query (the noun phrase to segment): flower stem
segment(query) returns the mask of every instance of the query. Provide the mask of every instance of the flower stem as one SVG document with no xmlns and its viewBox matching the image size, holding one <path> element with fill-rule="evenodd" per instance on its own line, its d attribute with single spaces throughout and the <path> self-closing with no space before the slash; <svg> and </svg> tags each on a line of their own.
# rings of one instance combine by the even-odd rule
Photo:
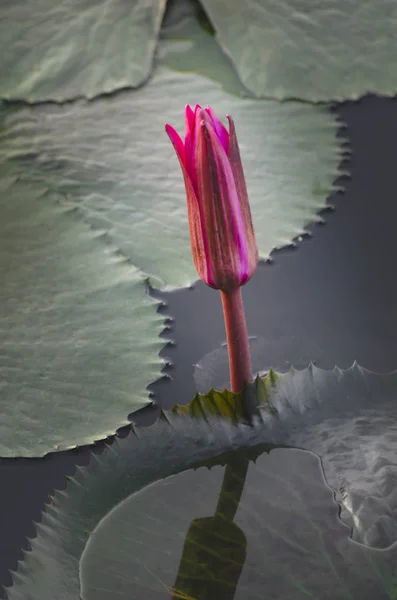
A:
<svg viewBox="0 0 397 600">
<path fill-rule="evenodd" d="M 232 522 L 236 513 L 244 487 L 249 465 L 248 459 L 241 457 L 237 457 L 234 461 L 226 465 L 222 486 L 216 510 L 216 516 Z"/>
<path fill-rule="evenodd" d="M 241 392 L 247 382 L 252 381 L 252 368 L 246 321 L 242 297 L 241 289 L 239 286 L 237 289 L 227 292 L 220 290 L 223 308 L 228 350 L 231 388 L 231 392 Z"/>
<path fill-rule="evenodd" d="M 252 381 L 252 367 L 246 321 L 241 290 L 241 286 L 230 292 L 220 291 L 222 301 L 227 341 L 231 388 L 231 392 L 241 392 L 247 382 Z M 216 514 L 232 522 L 239 503 L 244 486 L 249 464 L 247 459 L 241 458 L 226 466 L 225 473 L 218 503 Z"/>
</svg>

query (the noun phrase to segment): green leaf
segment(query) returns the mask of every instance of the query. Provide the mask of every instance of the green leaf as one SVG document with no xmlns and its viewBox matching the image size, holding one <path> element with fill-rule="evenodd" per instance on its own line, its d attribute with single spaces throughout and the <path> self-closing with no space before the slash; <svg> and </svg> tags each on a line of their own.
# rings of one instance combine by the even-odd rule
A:
<svg viewBox="0 0 397 600">
<path fill-rule="evenodd" d="M 276 410 L 272 405 L 270 401 L 271 396 L 279 377 L 280 376 L 271 369 L 266 377 L 262 378 L 258 376 L 253 384 L 247 384 L 242 393 L 238 393 L 232 392 L 226 389 L 222 391 L 212 389 L 206 394 L 197 393 L 191 401 L 186 405 L 175 405 L 172 410 L 173 414 L 184 416 L 188 415 L 202 419 L 207 419 L 214 416 L 218 416 L 235 423 L 247 422 L 251 422 L 252 416 L 257 414 L 258 409 L 262 409 L 262 411 L 267 411 L 271 414 L 277 414 Z"/>
<path fill-rule="evenodd" d="M 9 600 L 78 600 L 80 593 L 79 568 L 83 584 L 82 600 L 107 596 L 156 598 L 169 597 L 167 589 L 175 584 L 183 548 L 187 550 L 178 581 L 192 582 L 187 567 L 196 541 L 201 543 L 203 561 L 213 551 L 218 565 L 231 568 L 231 580 L 238 575 L 237 598 L 262 598 L 264 593 L 281 600 L 307 598 L 395 599 L 397 546 L 386 548 L 397 539 L 388 536 L 387 526 L 375 545 L 383 552 L 354 543 L 349 537 L 349 528 L 340 522 L 332 490 L 326 486 L 322 472 L 323 465 L 326 482 L 338 491 L 338 477 L 346 483 L 344 498 L 338 498 L 351 508 L 354 536 L 361 536 L 374 529 L 373 518 L 356 503 L 357 493 L 363 494 L 367 503 L 378 501 L 376 517 L 381 524 L 391 524 L 397 513 L 394 478 L 396 466 L 397 373 L 386 376 L 376 375 L 356 366 L 347 371 L 323 371 L 314 367 L 266 379 L 257 389 L 268 405 L 249 426 L 210 416 L 204 419 L 168 414 L 149 429 L 137 429 L 126 438 L 118 439 L 99 456 L 93 456 L 90 467 L 79 470 L 65 492 L 57 492 L 38 526 L 38 534 L 14 578 L 14 586 L 7 590 Z M 219 520 L 214 522 L 225 464 L 233 464 L 237 456 L 250 463 L 234 525 L 219 529 Z M 308 452 L 283 448 L 264 453 L 276 445 L 290 446 L 299 439 L 302 450 L 316 448 L 322 460 Z M 214 547 L 217 532 L 222 545 L 227 538 L 233 541 L 232 563 L 224 550 Z M 203 541 L 206 534 L 211 535 L 211 543 Z M 207 583 L 211 571 L 203 570 Z M 354 462 L 361 454 L 368 459 Z"/>
<path fill-rule="evenodd" d="M 80 562 L 81 600 L 104 600 L 114 595 L 122 599 L 143 597 L 147 600 L 164 598 L 252 600 L 267 597 L 277 600 L 314 598 L 387 600 L 387 575 L 392 574 L 397 556 L 397 549 L 392 550 L 380 559 L 376 552 L 356 545 L 349 540 L 349 529 L 338 520 L 338 510 L 331 489 L 324 483 L 320 459 L 311 453 L 283 449 L 262 454 L 255 463 L 250 462 L 241 500 L 233 522 L 215 516 L 225 468 L 220 466 L 187 471 L 149 486 L 117 505 L 92 533 Z M 375 569 L 381 567 L 386 572 L 379 578 Z"/>
<path fill-rule="evenodd" d="M 139 273 L 111 247 L 105 237 L 85 227 L 75 207 L 67 205 L 63 199 L 38 184 L 26 183 L 10 176 L 2 170 L 0 175 L 0 337 L 2 341 L 0 357 L 0 456 L 40 456 L 55 450 L 61 450 L 103 439 L 128 422 L 128 414 L 148 403 L 147 385 L 160 376 L 163 363 L 157 354 L 163 345 L 158 336 L 163 327 L 163 319 L 156 314 L 157 303 L 147 295 L 145 283 Z"/>
<path fill-rule="evenodd" d="M 387 375 L 377 375 L 355 365 L 347 371 L 336 369 L 330 373 L 314 367 L 282 379 L 271 399 L 288 433 L 288 445 L 303 447 L 321 455 L 328 483 L 334 488 L 342 508 L 341 518 L 353 528 L 353 540 L 377 548 L 383 548 L 397 541 L 397 402 L 397 372 Z"/>
<path fill-rule="evenodd" d="M 8 99 L 21 99 L 31 102 L 50 100 L 62 101 L 81 96 L 90 98 L 122 88 L 141 85 L 149 76 L 159 30 L 166 4 L 166 0 L 128 0 L 61 0 L 57 3 L 50 0 L 38 0 L 32 3 L 26 0 L 17 0 L 11 4 L 2 3 L 0 7 L 0 97 Z"/>
<path fill-rule="evenodd" d="M 186 405 L 176 405 L 172 412 L 181 416 L 191 416 L 206 419 L 214 415 L 222 417 L 236 423 L 243 421 L 246 417 L 241 394 L 231 392 L 227 390 L 219 391 L 213 389 L 205 395 L 198 394 Z"/>
<path fill-rule="evenodd" d="M 318 219 L 317 212 L 325 207 L 328 194 L 332 191 L 342 153 L 340 141 L 335 138 L 339 123 L 325 108 L 295 103 L 264 102 L 229 94 L 218 83 L 196 74 L 176 72 L 163 65 L 157 67 L 149 83 L 135 91 L 121 92 L 116 96 L 91 102 L 79 101 L 73 104 L 29 107 L 3 111 L 3 131 L 0 137 L 0 160 L 11 160 L 14 172 L 27 181 L 37 181 L 65 196 L 79 207 L 90 226 L 108 233 L 115 246 L 157 286 L 169 289 L 190 284 L 198 278 L 191 257 L 184 186 L 179 164 L 163 127 L 168 122 L 183 130 L 183 106 L 188 103 L 212 104 L 220 116 L 230 112 L 235 119 L 246 176 L 258 246 L 262 258 L 267 258 L 273 249 L 290 243 L 311 222 Z M 214 45 L 206 60 L 216 64 L 224 59 Z M 193 47 L 190 54 L 200 63 L 201 59 Z M 202 29 L 203 36 L 213 39 Z"/>
<path fill-rule="evenodd" d="M 280 99 L 295 98 L 311 101 L 321 101 L 355 99 L 369 92 L 393 96 L 397 90 L 397 67 L 394 57 L 397 51 L 397 39 L 395 33 L 397 22 L 397 4 L 389 0 L 322 0 L 315 2 L 309 0 L 270 2 L 266 0 L 251 0 L 245 3 L 238 0 L 200 0 L 217 33 L 217 40 L 231 59 L 244 85 L 257 96 Z"/>
</svg>

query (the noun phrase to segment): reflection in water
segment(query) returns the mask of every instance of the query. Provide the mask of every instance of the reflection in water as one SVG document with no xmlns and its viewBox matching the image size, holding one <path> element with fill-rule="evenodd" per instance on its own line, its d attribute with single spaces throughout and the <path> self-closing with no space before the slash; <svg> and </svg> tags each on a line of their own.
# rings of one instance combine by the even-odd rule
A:
<svg viewBox="0 0 397 600">
<path fill-rule="evenodd" d="M 246 556 L 246 549 L 247 541 L 245 535 L 236 524 L 215 516 L 192 521 L 186 538 L 178 574 L 174 587 L 173 600 L 192 598 L 199 600 L 233 600 Z"/>
<path fill-rule="evenodd" d="M 350 540 L 350 529 L 340 521 L 333 490 L 327 486 L 319 457 L 308 451 L 283 448 L 268 450 L 261 444 L 196 463 L 196 467 L 153 483 L 128 497 L 107 514 L 91 534 L 80 562 L 81 600 L 107 600 L 111 597 L 120 600 L 258 600 L 266 597 L 275 600 L 305 600 L 310 597 L 325 600 L 395 600 L 397 573 L 397 545 L 383 551 L 367 548 Z M 207 438 L 200 435 L 197 442 L 211 444 L 211 431 L 215 433 L 220 423 L 216 421 L 207 430 Z M 163 446 L 169 452 L 171 463 L 176 462 L 170 445 Z M 190 451 L 197 450 L 196 444 Z"/>
<path fill-rule="evenodd" d="M 233 600 L 246 557 L 247 538 L 241 528 L 233 522 L 244 487 L 249 461 L 243 458 L 227 464 L 215 516 L 198 519 L 194 519 L 191 523 L 185 541 L 177 578 L 174 587 L 173 600 L 193 598 L 199 600 Z"/>
</svg>

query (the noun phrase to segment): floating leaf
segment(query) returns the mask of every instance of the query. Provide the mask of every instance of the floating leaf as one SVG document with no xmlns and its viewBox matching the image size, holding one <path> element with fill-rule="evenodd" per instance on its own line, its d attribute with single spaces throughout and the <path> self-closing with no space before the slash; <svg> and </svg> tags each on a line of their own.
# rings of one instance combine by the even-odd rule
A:
<svg viewBox="0 0 397 600">
<path fill-rule="evenodd" d="M 263 597 L 300 600 L 308 597 L 334 600 L 352 598 L 373 600 L 390 598 L 387 580 L 396 572 L 397 547 L 380 557 L 375 551 L 356 545 L 349 540 L 349 529 L 340 522 L 332 490 L 325 485 L 319 458 L 307 452 L 287 450 L 273 450 L 270 455 L 262 454 L 255 463 L 250 462 L 241 499 L 233 522 L 215 515 L 225 469 L 220 466 L 187 471 L 149 486 L 120 503 L 98 526 L 91 535 L 80 562 L 81 600 L 106 600 L 111 594 L 123 599 L 143 597 L 147 600 L 179 598 L 188 600 L 241 599 L 255 600 Z"/>
<path fill-rule="evenodd" d="M 243 421 L 246 417 L 241 395 L 227 390 L 219 391 L 213 389 L 205 395 L 197 394 L 186 406 L 178 405 L 173 408 L 173 413 L 182 416 L 191 416 L 206 419 L 214 415 L 222 417 L 236 423 Z"/>
<path fill-rule="evenodd" d="M 231 421 L 237 423 L 246 421 L 250 422 L 252 418 L 257 412 L 258 408 L 271 414 L 276 414 L 276 410 L 271 404 L 270 399 L 275 385 L 276 385 L 279 375 L 271 369 L 265 378 L 257 377 L 254 383 L 246 386 L 242 393 L 238 393 L 232 392 L 226 389 L 222 391 L 212 389 L 206 394 L 197 393 L 191 401 L 186 405 L 175 405 L 172 412 L 178 415 L 187 415 L 196 417 L 202 419 L 206 419 L 215 415 Z"/>
<path fill-rule="evenodd" d="M 325 598 L 394 599 L 395 593 L 397 545 L 380 551 L 357 544 L 349 538 L 349 529 L 338 520 L 338 510 L 331 491 L 324 483 L 318 458 L 306 452 L 287 449 L 272 450 L 269 457 L 262 454 L 276 445 L 289 446 L 298 440 L 301 448 L 316 449 L 321 457 L 327 483 L 335 488 L 340 500 L 354 507 L 357 490 L 366 493 L 366 502 L 377 497 L 384 501 L 383 514 L 377 513 L 376 518 L 396 521 L 397 505 L 385 487 L 393 488 L 393 471 L 396 465 L 396 407 L 397 373 L 386 376 L 375 375 L 356 366 L 347 371 L 324 371 L 314 368 L 270 378 L 259 385 L 260 396 L 275 410 L 266 410 L 249 426 L 214 417 L 203 419 L 168 414 L 151 428 L 136 431 L 126 438 L 117 440 L 99 457 L 93 457 L 90 467 L 79 470 L 65 492 L 58 492 L 44 514 L 38 532 L 7 593 L 10 600 L 78 599 L 80 595 L 79 562 L 83 581 L 82 600 L 100 599 L 105 592 L 111 595 L 133 594 L 133 585 L 141 583 L 141 597 L 156 598 L 155 590 L 160 589 L 160 597 L 167 597 L 167 588 L 175 584 L 186 533 L 194 520 L 213 519 L 223 474 L 222 466 L 238 457 L 250 460 L 246 482 L 235 519 L 247 542 L 244 566 L 238 579 L 237 598 L 256 598 L 271 590 L 276 598 Z M 374 516 L 353 511 L 354 535 L 363 538 L 363 532 L 373 530 Z M 366 448 L 370 449 L 372 461 L 389 465 L 389 469 L 380 471 L 364 461 L 353 462 Z M 386 535 L 376 540 L 376 546 L 386 548 L 397 539 L 397 534 L 392 539 Z M 237 545 L 244 540 L 235 529 L 229 531 Z M 339 482 L 342 478 L 346 485 L 344 497 L 340 497 Z M 243 554 L 237 546 L 236 553 L 239 565 Z M 373 428 L 374 406 L 379 417 Z M 203 530 L 194 530 L 191 535 L 203 535 Z M 344 422 L 345 436 L 339 438 Z"/>
<path fill-rule="evenodd" d="M 0 138 L 0 160 L 12 160 L 12 169 L 26 181 L 36 181 L 65 196 L 79 207 L 90 226 L 108 233 L 112 241 L 135 266 L 151 277 L 154 285 L 170 289 L 192 283 L 198 277 L 191 257 L 184 186 L 179 164 L 163 128 L 166 121 L 183 129 L 183 108 L 186 103 L 212 104 L 219 115 L 231 113 L 236 123 L 249 192 L 258 246 L 262 257 L 266 258 L 274 248 L 288 244 L 311 222 L 317 219 L 316 213 L 324 208 L 341 160 L 341 147 L 335 136 L 339 124 L 325 108 L 294 103 L 265 102 L 229 95 L 216 83 L 198 75 L 174 72 L 163 66 L 158 68 L 149 83 L 138 90 L 121 92 L 110 99 L 99 99 L 93 103 L 81 101 L 68 105 L 35 106 L 3 111 L 3 132 Z"/>
<path fill-rule="evenodd" d="M 397 24 L 397 4 L 388 0 L 348 0 L 324 0 L 314 3 L 310 0 L 277 3 L 266 0 L 256 0 L 246 3 L 235 0 L 200 0 L 217 32 L 217 40 L 231 59 L 244 85 L 256 95 L 280 100 L 290 98 L 319 102 L 357 98 L 369 92 L 394 96 L 397 90 L 397 67 L 393 58 L 397 50 L 395 31 Z"/>
<path fill-rule="evenodd" d="M 103 439 L 128 422 L 128 414 L 148 403 L 147 386 L 161 374 L 162 361 L 157 356 L 163 344 L 158 337 L 164 322 L 156 313 L 157 303 L 147 295 L 145 284 L 137 270 L 115 252 L 101 235 L 86 228 L 74 207 L 69 207 L 56 195 L 37 184 L 21 182 L 2 171 L 0 177 L 0 334 L 2 340 L 0 358 L 0 456 L 40 456 L 55 450 L 61 450 Z"/>
<path fill-rule="evenodd" d="M 244 85 L 257 96 L 280 99 L 295 98 L 311 101 L 321 101 L 355 99 L 369 92 L 394 96 L 397 90 L 397 67 L 393 58 L 397 51 L 397 40 L 395 34 L 397 23 L 397 4 L 388 0 L 323 0 L 314 3 L 310 0 L 277 3 L 266 0 L 251 0 L 248 4 L 237 0 L 200 0 L 217 33 L 217 40 L 231 58 Z"/>
<path fill-rule="evenodd" d="M 275 405 L 280 419 L 289 433 L 286 441 L 293 446 L 303 447 L 321 455 L 328 483 L 336 490 L 338 500 L 342 507 L 342 519 L 352 527 L 354 540 L 378 548 L 384 548 L 394 543 L 397 539 L 397 372 L 387 375 L 380 375 L 370 372 L 356 365 L 347 371 L 336 369 L 330 373 L 314 367 L 304 371 L 296 372 L 293 377 L 281 378 L 280 384 L 270 398 Z"/>
<path fill-rule="evenodd" d="M 8 99 L 21 99 L 31 102 L 50 100 L 62 101 L 80 96 L 90 98 L 122 88 L 141 85 L 149 76 L 158 34 L 165 8 L 166 0 L 90 0 L 38 0 L 33 5 L 25 0 L 17 0 L 11 4 L 2 3 L 0 7 L 0 97 Z"/>
</svg>

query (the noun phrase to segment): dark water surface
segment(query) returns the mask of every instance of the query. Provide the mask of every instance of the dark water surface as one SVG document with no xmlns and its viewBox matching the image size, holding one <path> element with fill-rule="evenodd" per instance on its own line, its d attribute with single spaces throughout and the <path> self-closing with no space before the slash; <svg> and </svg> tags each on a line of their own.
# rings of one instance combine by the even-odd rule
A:
<svg viewBox="0 0 397 600">
<path fill-rule="evenodd" d="M 347 133 L 353 153 L 350 162 L 351 180 L 340 180 L 347 187 L 344 195 L 336 194 L 329 199 L 337 211 L 324 214 L 327 224 L 311 227 L 312 238 L 305 238 L 296 248 L 274 253 L 274 264 L 261 264 L 253 279 L 243 290 L 250 336 L 258 337 L 264 369 L 271 366 L 280 371 L 288 370 L 290 363 L 302 369 L 312 360 L 321 368 L 350 367 L 354 360 L 368 369 L 385 373 L 397 369 L 397 254 L 396 250 L 397 230 L 397 103 L 395 99 L 371 97 L 339 106 L 336 111 L 348 125 Z M 219 349 L 225 338 L 219 294 L 198 282 L 192 289 L 166 294 L 154 293 L 167 304 L 165 313 L 175 319 L 167 335 L 175 342 L 162 352 L 174 364 L 169 371 L 172 381 L 163 380 L 151 386 L 156 402 L 166 409 L 177 403 L 186 404 L 195 393 L 197 379 L 211 382 L 224 377 L 224 351 Z M 43 459 L 0 460 L 1 501 L 0 520 L 0 584 L 9 585 L 11 580 L 8 570 L 16 568 L 17 560 L 22 558 L 21 547 L 27 548 L 26 537 L 34 534 L 32 522 L 39 520 L 43 505 L 55 488 L 65 487 L 65 474 L 73 474 L 75 464 L 87 464 L 88 450 L 53 455 Z M 152 422 L 159 411 L 146 409 L 135 419 L 144 424 Z M 194 366 L 198 363 L 202 373 L 194 378 Z M 289 449 L 294 461 L 300 459 Z M 304 474 L 306 464 L 303 459 L 301 468 Z M 321 510 L 321 504 L 310 511 Z"/>
</svg>

